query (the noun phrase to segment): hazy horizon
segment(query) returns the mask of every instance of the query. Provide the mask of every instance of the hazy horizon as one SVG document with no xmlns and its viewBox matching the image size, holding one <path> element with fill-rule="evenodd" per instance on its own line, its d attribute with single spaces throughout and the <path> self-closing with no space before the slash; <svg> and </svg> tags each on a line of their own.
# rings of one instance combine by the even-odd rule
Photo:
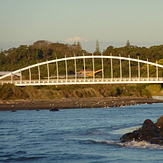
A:
<svg viewBox="0 0 163 163">
<path fill-rule="evenodd" d="M 20 42 L 0 42 L 0 47 L 1 51 L 10 49 L 11 48 L 16 48 L 20 46 L 21 45 L 25 45 L 29 46 L 33 44 L 35 42 L 39 40 L 34 40 L 36 41 Z M 127 41 L 121 42 L 102 42 L 98 40 L 99 42 L 101 52 L 107 48 L 109 46 L 113 46 L 118 48 L 119 47 L 123 47 L 125 46 Z M 96 39 L 95 41 L 83 42 L 81 43 L 82 49 L 83 49 L 89 52 L 94 52 L 96 49 Z M 132 45 L 140 47 L 147 47 L 147 48 L 151 46 L 159 45 L 163 45 L 160 43 L 149 43 L 151 42 L 141 43 L 136 42 L 134 43 L 130 42 L 131 44 Z M 74 44 L 72 43 L 60 42 L 58 41 L 59 43 L 68 44 Z M 57 43 L 50 40 L 45 40 L 48 41 L 49 41 L 53 43 Z"/>
</svg>

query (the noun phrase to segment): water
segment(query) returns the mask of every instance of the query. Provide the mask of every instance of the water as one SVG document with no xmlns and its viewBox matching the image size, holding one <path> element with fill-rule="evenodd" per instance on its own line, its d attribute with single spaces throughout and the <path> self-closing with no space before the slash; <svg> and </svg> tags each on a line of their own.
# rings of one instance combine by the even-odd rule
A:
<svg viewBox="0 0 163 163">
<path fill-rule="evenodd" d="M 124 133 L 129 132 L 141 126 L 144 120 L 148 118 L 155 122 L 163 113 L 163 104 L 153 104 L 149 105 L 145 104 L 145 105 L 130 106 L 118 108 L 109 108 L 87 109 L 77 109 L 61 110 L 58 112 L 51 112 L 47 110 L 35 111 L 22 111 L 12 112 L 6 111 L 0 112 L 0 162 L 7 162 L 16 163 L 20 162 L 33 163 L 109 163 L 107 162 L 122 163 L 140 162 L 147 163 L 163 163 L 163 147 L 159 145 L 155 145 L 145 142 L 140 142 L 120 143 L 119 139 Z"/>
</svg>

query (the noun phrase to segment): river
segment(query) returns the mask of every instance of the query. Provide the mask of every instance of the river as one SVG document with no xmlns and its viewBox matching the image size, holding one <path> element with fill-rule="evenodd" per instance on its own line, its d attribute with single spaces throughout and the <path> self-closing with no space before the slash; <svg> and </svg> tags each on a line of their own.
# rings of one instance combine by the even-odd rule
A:
<svg viewBox="0 0 163 163">
<path fill-rule="evenodd" d="M 45 110 L 36 111 L 34 110 L 10 112 L 11 111 L 0 111 L 0 162 L 7 162 L 16 163 L 20 162 L 33 163 L 108 163 L 112 162 L 117 163 L 135 163 L 139 162 L 148 163 L 163 163 L 163 147 L 159 145 L 156 145 L 145 142 L 140 142 L 120 143 L 119 138 L 125 133 L 140 127 L 145 119 L 151 119 L 154 123 L 163 113 L 163 104 L 159 103 L 157 104 L 148 104 L 122 107 L 118 108 L 108 108 L 86 109 L 64 109 L 57 112 L 52 112 Z"/>
</svg>

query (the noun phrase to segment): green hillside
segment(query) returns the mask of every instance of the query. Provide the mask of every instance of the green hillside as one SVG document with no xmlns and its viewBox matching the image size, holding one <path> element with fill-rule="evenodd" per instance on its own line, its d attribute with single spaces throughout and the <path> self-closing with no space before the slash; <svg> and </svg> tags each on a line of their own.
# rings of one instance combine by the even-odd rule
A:
<svg viewBox="0 0 163 163">
<path fill-rule="evenodd" d="M 0 86 L 0 99 L 44 99 L 63 98 L 78 97 L 82 98 L 91 97 L 97 97 L 120 96 L 144 96 L 149 97 L 152 95 L 163 95 L 162 88 L 162 84 L 155 84 L 151 85 L 147 84 L 132 84 L 128 85 L 84 85 L 80 86 L 76 85 L 72 86 L 58 86 L 22 87 L 16 87 L 12 85 L 8 85 Z M 76 55 L 77 56 L 83 55 L 83 53 L 86 55 L 93 55 L 84 50 L 83 50 L 79 42 L 71 45 L 59 43 L 52 43 L 48 41 L 41 40 L 36 42 L 32 45 L 28 46 L 26 45 L 22 45 L 17 48 L 13 48 L 0 52 L 0 71 L 10 71 L 15 70 L 37 63 L 58 58 L 68 57 Z M 128 44 L 126 46 L 117 48 L 112 46 L 108 46 L 102 53 L 104 55 L 108 55 L 128 57 L 135 58 L 139 57 L 140 59 L 145 60 L 148 58 L 149 61 L 154 62 L 158 61 L 158 63 L 163 64 L 163 45 L 148 47 L 150 48 L 143 47 L 139 47 Z M 119 76 L 119 65 L 118 61 L 113 61 L 114 67 L 114 77 Z M 128 72 L 127 68 L 128 66 L 128 62 L 122 60 L 123 76 L 127 76 Z M 132 62 L 132 74 L 135 75 L 137 74 L 137 63 Z M 146 72 L 146 65 L 141 65 L 141 76 L 145 76 Z M 150 67 L 150 75 L 155 76 L 156 72 L 154 67 Z M 96 61 L 95 70 L 100 69 L 101 63 L 100 61 Z M 110 70 L 104 66 L 106 76 L 110 74 Z M 106 66 L 110 64 L 110 60 L 104 60 L 104 65 Z M 69 64 L 68 70 L 74 71 L 72 65 L 74 64 Z M 94 53 L 94 55 L 101 55 L 97 49 Z M 162 70 L 159 70 L 159 76 L 162 76 L 163 74 Z M 92 67 L 88 61 L 87 68 Z M 83 64 L 81 63 L 80 69 L 82 69 Z"/>
</svg>

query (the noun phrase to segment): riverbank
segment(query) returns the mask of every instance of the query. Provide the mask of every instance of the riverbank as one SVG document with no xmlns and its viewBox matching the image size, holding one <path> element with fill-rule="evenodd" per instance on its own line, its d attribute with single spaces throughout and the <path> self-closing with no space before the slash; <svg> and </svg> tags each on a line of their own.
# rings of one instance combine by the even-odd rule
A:
<svg viewBox="0 0 163 163">
<path fill-rule="evenodd" d="M 148 104 L 157 103 L 163 103 L 163 100 L 158 100 L 150 98 L 138 97 L 111 97 L 99 98 L 95 97 L 93 98 L 64 98 L 49 100 L 16 100 L 4 101 L 0 101 L 0 111 L 7 111 L 26 110 L 41 110 L 45 109 L 49 110 L 53 108 L 64 109 L 69 109 L 88 108 L 101 108 L 116 107 L 120 107 L 130 105 Z"/>
</svg>

